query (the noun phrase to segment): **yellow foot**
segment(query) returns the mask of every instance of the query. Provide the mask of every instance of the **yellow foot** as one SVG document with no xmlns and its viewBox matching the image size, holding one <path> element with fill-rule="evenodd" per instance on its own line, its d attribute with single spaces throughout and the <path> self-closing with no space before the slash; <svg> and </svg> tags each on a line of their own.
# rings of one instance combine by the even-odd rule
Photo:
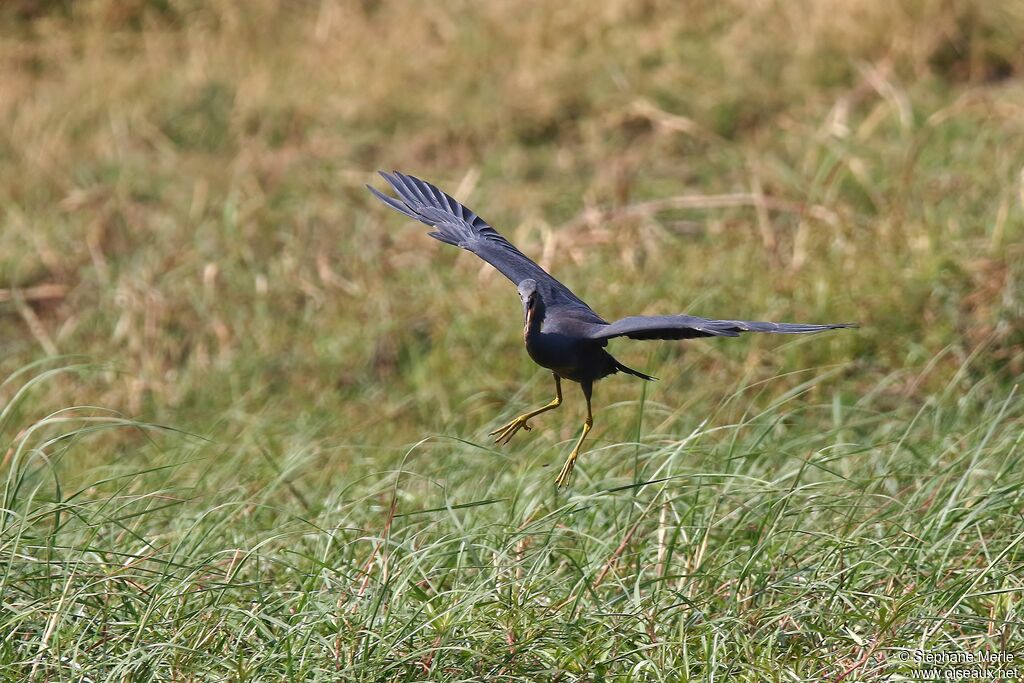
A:
<svg viewBox="0 0 1024 683">
<path fill-rule="evenodd" d="M 561 488 L 567 487 L 571 478 L 574 468 L 575 462 L 578 456 L 578 452 L 575 449 L 570 455 L 555 480 L 556 487 Z"/>
<path fill-rule="evenodd" d="M 496 430 L 490 433 L 489 436 L 495 436 L 495 442 L 499 444 L 507 444 L 514 434 L 516 434 L 521 428 L 530 431 L 532 428 L 528 423 L 529 416 L 523 415 L 518 417 Z"/>
</svg>

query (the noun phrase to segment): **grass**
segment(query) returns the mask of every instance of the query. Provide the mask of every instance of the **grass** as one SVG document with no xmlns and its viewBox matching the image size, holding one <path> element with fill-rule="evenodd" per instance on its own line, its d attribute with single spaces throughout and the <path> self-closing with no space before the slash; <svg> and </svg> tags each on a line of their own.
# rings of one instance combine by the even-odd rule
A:
<svg viewBox="0 0 1024 683">
<path fill-rule="evenodd" d="M 90 0 L 78 3 L 17 1 L 0 9 L 0 454 L 0 676 L 7 680 L 865 680 L 923 677 L 905 652 L 1024 652 L 1020 628 L 1024 323 L 1023 56 L 1018 45 L 1024 18 L 1016 2 L 698 3 L 681 12 L 671 2 L 547 3 L 253 3 Z M 583 397 L 567 385 L 566 403 L 500 449 L 485 434 L 514 415 L 549 399 L 550 379 L 522 353 L 518 303 L 501 277 L 375 204 L 363 188 L 378 167 L 411 171 L 457 194 L 606 316 L 680 311 L 725 317 L 862 322 L 861 330 L 806 338 L 615 344 L 624 362 L 662 378 L 651 386 L 620 376 L 597 385 L 594 432 L 568 492 L 551 483 L 581 425 Z"/>
</svg>

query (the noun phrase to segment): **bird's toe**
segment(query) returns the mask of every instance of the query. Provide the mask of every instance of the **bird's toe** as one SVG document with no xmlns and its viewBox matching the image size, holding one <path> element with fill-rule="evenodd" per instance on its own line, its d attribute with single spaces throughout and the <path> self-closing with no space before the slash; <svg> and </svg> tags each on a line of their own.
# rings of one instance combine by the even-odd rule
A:
<svg viewBox="0 0 1024 683">
<path fill-rule="evenodd" d="M 508 443 L 514 434 L 516 430 L 511 428 L 502 431 L 495 439 L 496 443 L 504 445 Z"/>
<path fill-rule="evenodd" d="M 555 480 L 556 487 L 561 489 L 568 487 L 573 474 L 577 453 L 574 451 L 567 460 L 560 471 Z"/>
<path fill-rule="evenodd" d="M 524 418 L 518 418 L 491 433 L 488 435 L 495 437 L 495 442 L 499 444 L 507 444 L 510 440 L 521 428 L 529 431 L 533 429 Z"/>
<path fill-rule="evenodd" d="M 496 441 L 500 441 L 511 428 L 511 424 L 507 424 L 489 433 L 489 436 L 494 436 Z"/>
</svg>

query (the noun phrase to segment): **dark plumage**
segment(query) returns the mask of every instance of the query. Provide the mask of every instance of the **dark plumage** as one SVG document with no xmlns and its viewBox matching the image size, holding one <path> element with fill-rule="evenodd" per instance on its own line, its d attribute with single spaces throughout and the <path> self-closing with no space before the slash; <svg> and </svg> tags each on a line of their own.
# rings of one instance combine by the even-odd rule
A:
<svg viewBox="0 0 1024 683">
<path fill-rule="evenodd" d="M 543 407 L 519 417 L 492 433 L 500 443 L 506 443 L 521 428 L 530 429 L 528 420 L 561 404 L 561 378 L 580 383 L 587 402 L 588 416 L 581 435 L 556 481 L 560 486 L 567 484 L 581 445 L 592 425 L 591 398 L 593 382 L 616 372 L 624 372 L 646 380 L 655 378 L 625 366 L 605 350 L 608 340 L 624 336 L 633 339 L 688 339 L 702 337 L 737 337 L 743 332 L 802 334 L 855 326 L 850 324 L 821 325 L 708 319 L 689 315 L 633 316 L 608 323 L 571 291 L 525 255 L 476 214 L 430 183 L 398 172 L 380 174 L 399 196 L 396 200 L 367 185 L 370 192 L 393 209 L 436 229 L 429 236 L 472 252 L 493 266 L 516 285 L 524 310 L 524 340 L 528 353 L 536 363 L 552 371 L 556 385 L 556 398 Z"/>
</svg>

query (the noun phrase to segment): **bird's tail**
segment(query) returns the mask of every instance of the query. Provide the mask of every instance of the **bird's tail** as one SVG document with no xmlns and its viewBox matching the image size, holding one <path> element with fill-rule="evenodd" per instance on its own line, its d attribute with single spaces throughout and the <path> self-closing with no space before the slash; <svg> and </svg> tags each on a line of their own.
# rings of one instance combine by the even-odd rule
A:
<svg viewBox="0 0 1024 683">
<path fill-rule="evenodd" d="M 614 365 L 616 371 L 620 371 L 637 377 L 649 381 L 655 381 L 658 379 L 628 367 L 616 359 L 612 358 Z"/>
</svg>

